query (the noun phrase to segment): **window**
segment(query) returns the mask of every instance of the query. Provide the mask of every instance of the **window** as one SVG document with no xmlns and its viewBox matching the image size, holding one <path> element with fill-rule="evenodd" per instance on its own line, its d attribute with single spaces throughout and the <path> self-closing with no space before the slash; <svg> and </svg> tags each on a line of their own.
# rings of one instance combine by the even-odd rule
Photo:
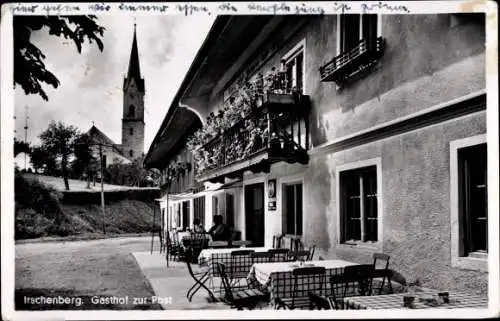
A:
<svg viewBox="0 0 500 321">
<path fill-rule="evenodd" d="M 283 198 L 283 206 L 284 204 L 283 213 L 283 233 L 286 234 L 298 235 L 302 235 L 302 224 L 303 220 L 302 209 L 302 183 L 296 184 L 284 185 L 283 190 L 284 193 Z"/>
<path fill-rule="evenodd" d="M 133 150 L 130 150 L 129 152 L 129 156 L 132 157 L 133 157 Z"/>
<path fill-rule="evenodd" d="M 339 15 L 338 32 L 338 36 L 337 38 L 339 42 L 338 50 L 338 54 L 344 53 L 358 46 L 361 39 L 366 39 L 368 44 L 372 44 L 377 37 L 377 14 L 343 14 Z"/>
<path fill-rule="evenodd" d="M 106 168 L 107 166 L 107 157 L 108 156 L 104 155 L 103 154 L 102 163 L 103 168 Z"/>
<path fill-rule="evenodd" d="M 282 68 L 286 71 L 287 87 L 287 91 L 295 90 L 303 94 L 304 88 L 304 42 L 301 42 L 296 46 L 288 53 L 283 57 L 282 62 Z"/>
<path fill-rule="evenodd" d="M 341 243 L 360 242 L 378 242 L 378 222 L 377 181 L 377 175 L 376 166 L 369 166 L 367 167 L 340 172 L 339 180 L 340 182 L 340 203 L 341 235 Z"/>
<path fill-rule="evenodd" d="M 303 92 L 303 74 L 304 54 L 302 49 L 294 57 L 286 61 L 285 65 L 287 76 L 287 90 L 291 91 L 295 90 L 298 92 Z"/>
<path fill-rule="evenodd" d="M 132 135 L 133 135 L 133 131 L 134 133 L 133 128 L 129 128 L 129 134 Z"/>
<path fill-rule="evenodd" d="M 133 105 L 129 105 L 129 108 L 128 117 L 135 117 L 135 106 Z"/>
<path fill-rule="evenodd" d="M 460 256 L 475 256 L 476 253 L 487 253 L 488 249 L 487 193 L 487 151 L 486 144 L 471 146 L 458 149 L 458 163 L 459 211 L 459 218 L 461 235 Z"/>
<path fill-rule="evenodd" d="M 213 216 L 218 215 L 219 215 L 219 200 L 217 196 L 212 196 L 212 212 Z"/>
<path fill-rule="evenodd" d="M 205 195 L 201 197 L 195 198 L 193 201 L 194 219 L 198 219 L 200 220 L 200 224 L 204 226 L 205 224 Z"/>
</svg>

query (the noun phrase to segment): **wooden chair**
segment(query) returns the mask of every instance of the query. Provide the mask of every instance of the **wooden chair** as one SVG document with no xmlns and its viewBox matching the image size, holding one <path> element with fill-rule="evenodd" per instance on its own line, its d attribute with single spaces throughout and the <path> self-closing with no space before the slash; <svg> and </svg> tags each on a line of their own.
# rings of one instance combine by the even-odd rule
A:
<svg viewBox="0 0 500 321">
<path fill-rule="evenodd" d="M 386 272 L 381 272 L 382 274 L 387 273 L 389 265 L 390 256 L 386 254 L 382 253 L 374 253 L 373 256 L 373 269 L 376 270 L 382 270 Z M 384 275 L 381 278 L 381 284 L 378 292 L 381 294 L 383 290 L 387 277 L 388 276 Z M 377 268 L 377 263 L 381 264 L 381 269 Z"/>
<path fill-rule="evenodd" d="M 297 251 L 292 251 L 288 252 L 288 256 L 287 261 L 307 261 L 310 254 L 308 250 L 299 250 Z"/>
<path fill-rule="evenodd" d="M 294 269 L 292 272 L 294 279 L 292 291 L 290 298 L 276 298 L 276 308 L 278 309 L 282 308 L 291 309 L 306 309 L 310 308 L 310 304 L 309 293 L 312 292 L 322 295 L 326 276 L 326 269 L 323 267 L 303 267 Z"/>
<path fill-rule="evenodd" d="M 211 248 L 225 248 L 229 247 L 229 243 L 226 241 L 209 241 L 208 243 L 208 247 Z"/>
<path fill-rule="evenodd" d="M 309 292 L 308 297 L 309 295 L 309 304 L 310 302 L 309 309 L 312 310 L 316 310 L 314 309 L 321 310 L 328 310 L 332 309 L 330 302 L 327 297 L 318 294 L 314 292 Z"/>
<path fill-rule="evenodd" d="M 248 240 L 236 240 L 238 241 L 234 241 L 230 244 L 234 247 L 244 247 L 251 246 L 252 244 L 252 242 Z"/>
<path fill-rule="evenodd" d="M 222 298 L 221 297 L 222 301 L 239 310 L 243 310 L 245 308 L 252 310 L 260 304 L 264 303 L 268 303 L 270 295 L 267 293 L 255 288 L 249 288 L 237 291 L 234 291 L 231 286 L 226 272 L 226 268 L 224 264 L 220 262 L 217 262 L 217 267 L 222 283 L 225 292 Z"/>
<path fill-rule="evenodd" d="M 275 262 L 283 262 L 287 261 L 288 257 L 289 250 L 288 249 L 280 248 L 278 249 L 269 249 L 268 252 L 273 254 L 273 258 L 272 261 Z"/>
</svg>

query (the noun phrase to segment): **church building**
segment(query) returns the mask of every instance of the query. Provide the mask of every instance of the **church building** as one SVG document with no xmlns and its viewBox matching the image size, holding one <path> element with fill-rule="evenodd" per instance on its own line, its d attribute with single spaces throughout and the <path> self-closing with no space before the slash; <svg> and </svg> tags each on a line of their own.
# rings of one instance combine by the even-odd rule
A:
<svg viewBox="0 0 500 321">
<path fill-rule="evenodd" d="M 123 83 L 123 105 L 122 128 L 122 144 L 115 144 L 108 136 L 93 124 L 87 133 L 92 141 L 102 143 L 104 168 L 115 162 L 130 163 L 135 159 L 144 155 L 144 132 L 145 128 L 144 117 L 144 105 L 145 87 L 144 80 L 141 76 L 136 31 L 136 26 L 134 23 L 134 31 L 132 47 L 129 61 L 128 72 Z M 94 152 L 98 158 L 99 152 L 99 147 L 95 145 Z"/>
</svg>

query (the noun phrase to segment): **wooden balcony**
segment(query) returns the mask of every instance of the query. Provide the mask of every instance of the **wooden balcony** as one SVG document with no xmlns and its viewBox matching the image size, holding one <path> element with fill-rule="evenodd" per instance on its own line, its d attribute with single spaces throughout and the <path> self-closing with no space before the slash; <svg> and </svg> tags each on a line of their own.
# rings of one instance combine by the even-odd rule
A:
<svg viewBox="0 0 500 321">
<path fill-rule="evenodd" d="M 213 138 L 201 147 L 205 156 L 204 167 L 198 167 L 197 181 L 222 182 L 225 177 L 234 178 L 241 175 L 244 171 L 249 170 L 256 172 L 268 172 L 271 164 L 282 161 L 289 163 L 299 163 L 306 164 L 308 160 L 307 150 L 309 146 L 309 129 L 307 118 L 309 111 L 309 96 L 302 95 L 266 94 L 258 104 L 251 114 L 233 125 Z"/>
<path fill-rule="evenodd" d="M 353 48 L 337 56 L 320 68 L 321 81 L 333 81 L 340 85 L 344 83 L 351 77 L 373 65 L 382 57 L 384 50 L 384 40 L 381 36 L 377 38 L 371 39 L 364 38 Z"/>
</svg>

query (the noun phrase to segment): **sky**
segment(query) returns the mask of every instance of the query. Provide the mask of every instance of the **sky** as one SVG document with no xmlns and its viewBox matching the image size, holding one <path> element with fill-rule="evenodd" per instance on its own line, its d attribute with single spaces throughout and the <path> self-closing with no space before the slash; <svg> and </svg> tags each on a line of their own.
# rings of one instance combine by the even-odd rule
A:
<svg viewBox="0 0 500 321">
<path fill-rule="evenodd" d="M 92 126 L 92 122 L 117 144 L 121 143 L 121 123 L 123 103 L 123 80 L 127 72 L 133 36 L 134 16 L 99 16 L 98 23 L 105 28 L 103 39 L 104 51 L 100 52 L 96 44 L 86 44 L 80 55 L 73 43 L 63 38 L 49 35 L 46 29 L 32 34 L 32 42 L 39 47 L 46 56 L 45 65 L 60 81 L 59 87 L 44 86 L 50 100 L 45 101 L 38 95 L 26 95 L 18 85 L 15 89 L 15 137 L 24 141 L 24 126 L 26 109 L 28 114 L 28 142 L 34 145 L 39 144 L 39 134 L 48 127 L 51 120 L 62 120 L 65 124 L 75 126 L 85 132 Z M 149 16 L 136 16 L 138 46 L 141 72 L 145 82 L 146 93 L 145 100 L 145 154 L 153 140 L 176 92 L 214 20 L 212 16 Z"/>
</svg>

